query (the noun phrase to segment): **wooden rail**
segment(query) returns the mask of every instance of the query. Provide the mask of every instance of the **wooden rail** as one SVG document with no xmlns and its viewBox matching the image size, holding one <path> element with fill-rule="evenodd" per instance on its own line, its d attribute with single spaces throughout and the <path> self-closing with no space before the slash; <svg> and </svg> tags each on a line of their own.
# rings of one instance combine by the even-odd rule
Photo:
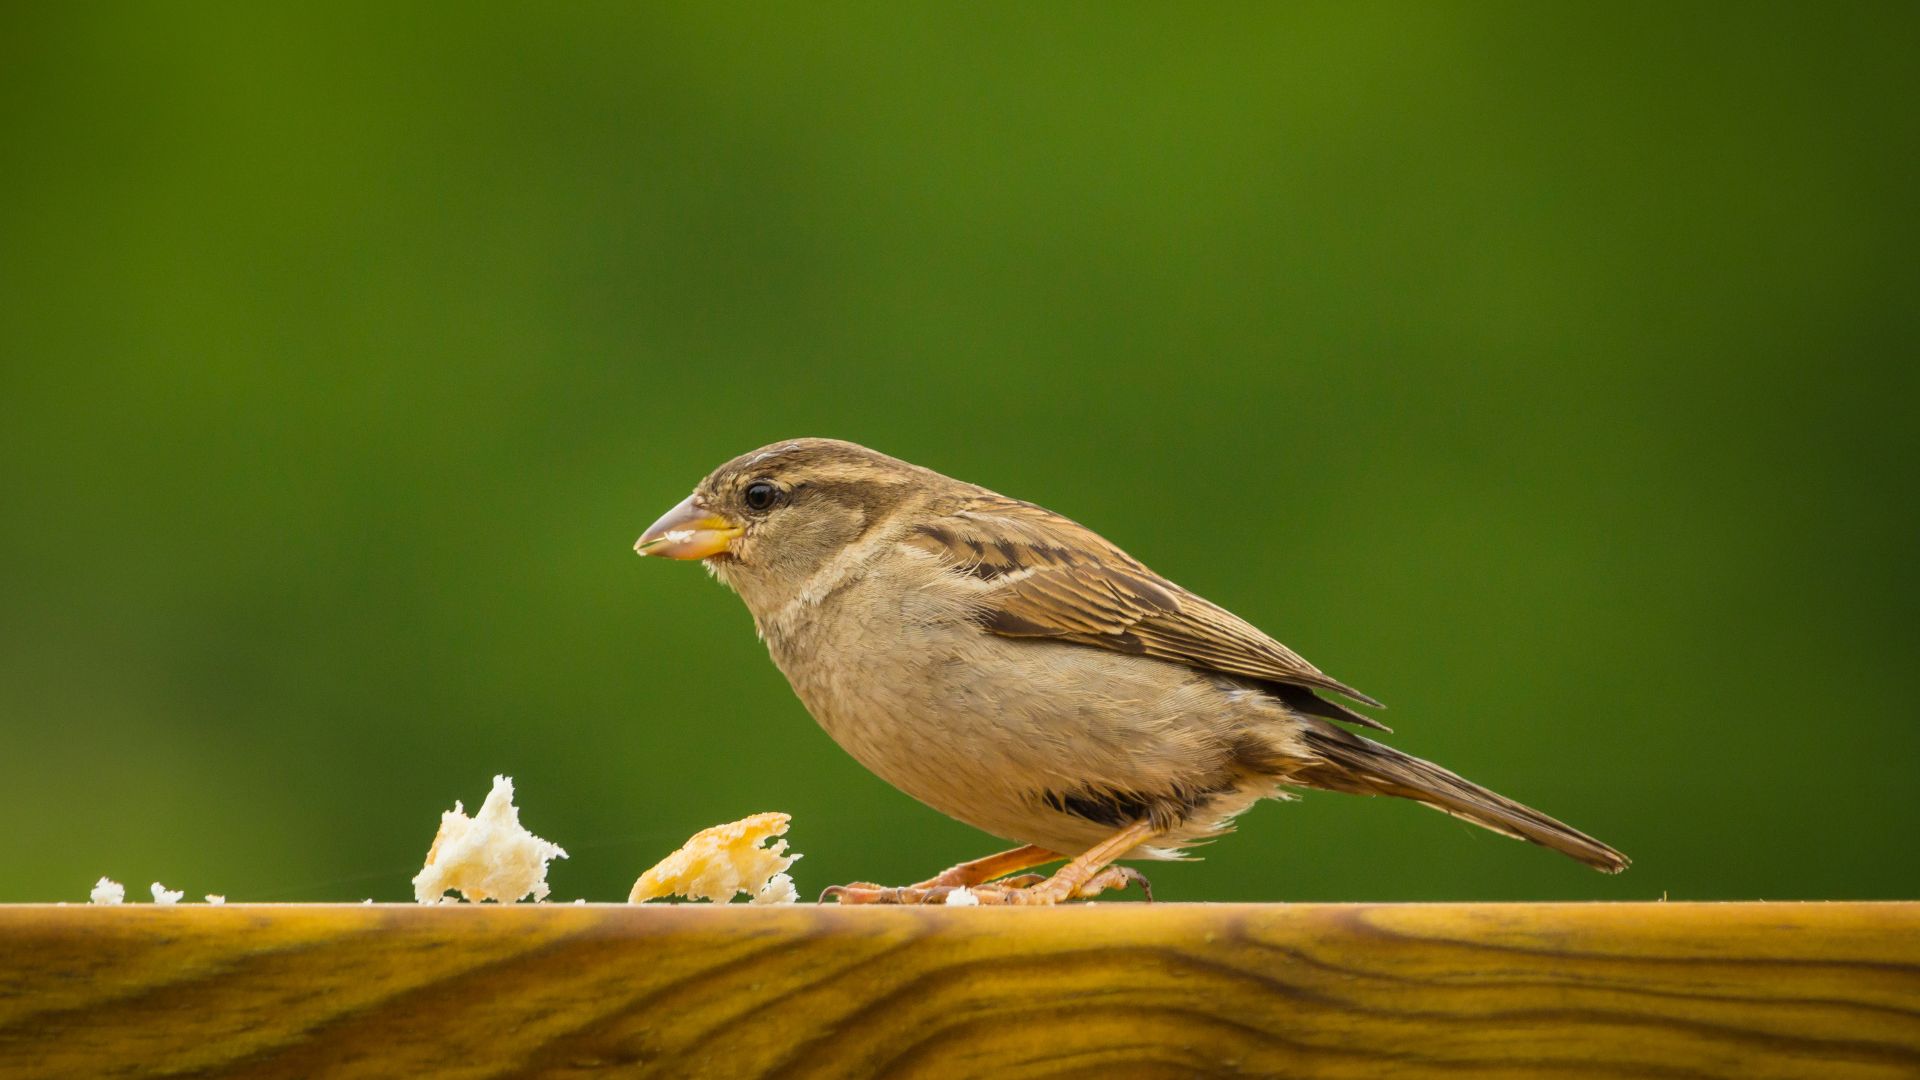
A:
<svg viewBox="0 0 1920 1080">
<path fill-rule="evenodd" d="M 1389 1076 L 1920 1077 L 1920 904 L 1206 905 L 1126 903 L 1046 909 L 522 905 L 445 907 L 293 905 L 0 907 L 0 1077 L 660 1076 L 665 1077 Z"/>
</svg>

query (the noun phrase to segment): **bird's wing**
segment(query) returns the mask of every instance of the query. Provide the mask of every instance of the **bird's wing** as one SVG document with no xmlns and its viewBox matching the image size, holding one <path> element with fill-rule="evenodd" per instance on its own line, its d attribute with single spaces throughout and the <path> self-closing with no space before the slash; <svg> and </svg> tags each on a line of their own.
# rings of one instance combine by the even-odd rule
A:
<svg viewBox="0 0 1920 1080">
<path fill-rule="evenodd" d="M 980 621 L 985 630 L 1008 637 L 1046 638 L 1152 657 L 1275 684 L 1283 700 L 1309 711 L 1383 729 L 1380 722 L 1291 688 L 1325 689 L 1377 708 L 1380 702 L 1330 677 L 1246 621 L 1163 578 L 1087 528 L 1035 505 L 985 493 L 967 498 L 931 522 L 917 526 L 906 541 L 947 560 L 955 571 L 983 580 Z"/>
</svg>

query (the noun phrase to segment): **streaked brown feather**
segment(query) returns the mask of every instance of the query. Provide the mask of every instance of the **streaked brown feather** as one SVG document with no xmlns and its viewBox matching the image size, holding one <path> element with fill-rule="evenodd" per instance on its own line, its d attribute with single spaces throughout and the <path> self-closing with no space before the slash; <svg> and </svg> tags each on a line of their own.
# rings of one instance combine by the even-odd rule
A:
<svg viewBox="0 0 1920 1080">
<path fill-rule="evenodd" d="M 1168 581 L 1084 526 L 1032 504 L 981 491 L 959 498 L 936 523 L 917 526 L 905 541 L 949 561 L 955 571 L 989 582 L 980 623 L 991 632 L 1010 637 L 1046 638 L 1172 661 L 1263 682 L 1331 691 L 1376 708 L 1380 702 L 1324 674 L 1297 654 L 1232 613 Z M 1315 700 L 1326 709 L 1305 710 L 1384 730 L 1385 725 L 1338 704 Z"/>
</svg>

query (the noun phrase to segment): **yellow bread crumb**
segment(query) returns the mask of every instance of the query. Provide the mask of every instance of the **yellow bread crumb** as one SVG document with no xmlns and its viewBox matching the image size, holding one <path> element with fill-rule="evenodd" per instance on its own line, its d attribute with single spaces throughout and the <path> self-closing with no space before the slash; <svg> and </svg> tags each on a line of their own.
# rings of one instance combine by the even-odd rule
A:
<svg viewBox="0 0 1920 1080">
<path fill-rule="evenodd" d="M 538 837 L 520 825 L 511 777 L 495 776 L 492 789 L 477 813 L 469 819 L 458 800 L 453 810 L 445 813 L 422 870 L 413 880 L 417 902 L 428 904 L 441 902 L 449 889 L 474 902 L 489 900 L 515 902 L 530 895 L 540 901 L 550 894 L 545 872 L 551 859 L 568 857 L 562 848 Z"/>
<path fill-rule="evenodd" d="M 638 878 L 628 899 L 633 904 L 672 894 L 726 904 L 740 893 L 748 894 L 756 904 L 793 903 L 798 897 L 791 878 L 784 872 L 800 855 L 786 853 L 787 841 L 776 839 L 763 848 L 761 842 L 785 834 L 790 818 L 784 813 L 765 813 L 703 830 Z"/>
</svg>

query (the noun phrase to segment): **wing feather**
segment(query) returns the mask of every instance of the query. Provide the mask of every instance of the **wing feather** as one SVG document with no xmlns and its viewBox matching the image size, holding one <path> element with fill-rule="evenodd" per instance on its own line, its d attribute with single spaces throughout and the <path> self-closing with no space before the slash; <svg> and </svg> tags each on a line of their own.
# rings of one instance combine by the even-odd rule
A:
<svg viewBox="0 0 1920 1080">
<path fill-rule="evenodd" d="M 1046 638 L 1172 661 L 1263 682 L 1329 691 L 1377 708 L 1377 700 L 1330 677 L 1291 650 L 1233 614 L 1168 581 L 1083 526 L 1040 507 L 983 491 L 962 500 L 935 523 L 919 525 L 906 540 L 950 563 L 954 571 L 983 581 L 981 624 L 991 632 L 1010 637 Z M 1344 720 L 1384 730 L 1384 724 L 1334 703 L 1317 702 Z M 1298 703 L 1302 698 L 1296 690 L 1280 698 Z"/>
</svg>

